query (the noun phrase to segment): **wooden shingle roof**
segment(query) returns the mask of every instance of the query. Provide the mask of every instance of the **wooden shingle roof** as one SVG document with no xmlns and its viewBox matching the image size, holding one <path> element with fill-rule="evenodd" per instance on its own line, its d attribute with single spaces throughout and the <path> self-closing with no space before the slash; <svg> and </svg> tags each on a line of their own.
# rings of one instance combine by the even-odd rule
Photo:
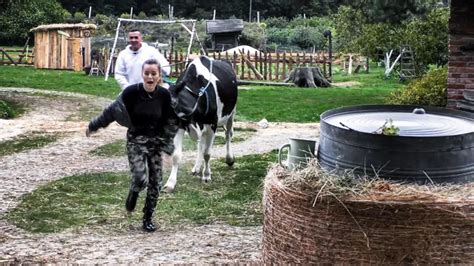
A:
<svg viewBox="0 0 474 266">
<path fill-rule="evenodd" d="M 56 30 L 71 29 L 96 30 L 97 26 L 93 24 L 87 24 L 79 23 L 77 24 L 55 24 L 41 25 L 30 30 L 31 32 L 42 31 Z"/>
<path fill-rule="evenodd" d="M 234 32 L 242 32 L 243 28 L 244 28 L 243 21 L 244 20 L 238 19 L 227 19 L 225 20 L 208 20 L 206 23 L 206 33 L 209 34 L 219 33 Z"/>
</svg>

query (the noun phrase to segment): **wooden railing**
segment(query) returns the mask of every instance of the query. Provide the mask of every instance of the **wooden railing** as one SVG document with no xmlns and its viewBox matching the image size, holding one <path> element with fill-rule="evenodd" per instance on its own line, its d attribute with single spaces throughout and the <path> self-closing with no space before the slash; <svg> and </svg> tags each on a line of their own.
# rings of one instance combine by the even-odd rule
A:
<svg viewBox="0 0 474 266">
<path fill-rule="evenodd" d="M 328 77 L 328 66 L 331 62 L 327 59 L 327 55 L 323 53 L 316 53 L 312 54 L 302 53 L 288 53 L 284 52 L 276 53 L 251 52 L 243 53 L 234 52 L 232 53 L 223 52 L 223 53 L 212 52 L 207 55 L 215 59 L 226 60 L 231 63 L 238 78 L 242 80 L 254 80 L 281 81 L 285 79 L 290 71 L 296 67 L 320 67 L 324 75 Z M 177 77 L 184 71 L 186 57 L 184 53 L 175 50 L 172 56 L 164 52 L 165 57 L 169 60 L 172 67 L 170 76 Z M 191 59 L 199 55 L 190 55 Z"/>
<path fill-rule="evenodd" d="M 11 64 L 16 65 L 20 64 L 33 65 L 34 63 L 34 56 L 32 53 L 25 49 L 14 49 L 0 48 L 0 52 L 1 56 L 0 63 L 1 65 L 6 64 Z"/>
</svg>

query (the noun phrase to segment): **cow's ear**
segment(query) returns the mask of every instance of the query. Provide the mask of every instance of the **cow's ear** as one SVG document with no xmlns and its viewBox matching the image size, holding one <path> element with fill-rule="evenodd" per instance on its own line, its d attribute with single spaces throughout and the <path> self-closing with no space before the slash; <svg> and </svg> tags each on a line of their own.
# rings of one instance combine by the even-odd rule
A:
<svg viewBox="0 0 474 266">
<path fill-rule="evenodd" d="M 193 64 L 189 66 L 186 71 L 187 73 L 187 77 L 193 78 L 197 76 L 197 73 L 196 68 L 194 64 Z"/>
</svg>

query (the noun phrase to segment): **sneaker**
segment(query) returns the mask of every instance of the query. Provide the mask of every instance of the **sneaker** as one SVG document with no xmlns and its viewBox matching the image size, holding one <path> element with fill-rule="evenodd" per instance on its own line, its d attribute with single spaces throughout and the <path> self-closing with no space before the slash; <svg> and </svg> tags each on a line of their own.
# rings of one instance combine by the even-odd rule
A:
<svg viewBox="0 0 474 266">
<path fill-rule="evenodd" d="M 143 229 L 148 232 L 152 232 L 156 231 L 156 227 L 155 226 L 151 220 L 144 219 L 143 222 Z"/>
<path fill-rule="evenodd" d="M 139 193 L 140 192 L 135 192 L 131 190 L 130 190 L 127 197 L 125 205 L 126 209 L 128 212 L 132 212 L 135 208 L 137 201 Z"/>
</svg>

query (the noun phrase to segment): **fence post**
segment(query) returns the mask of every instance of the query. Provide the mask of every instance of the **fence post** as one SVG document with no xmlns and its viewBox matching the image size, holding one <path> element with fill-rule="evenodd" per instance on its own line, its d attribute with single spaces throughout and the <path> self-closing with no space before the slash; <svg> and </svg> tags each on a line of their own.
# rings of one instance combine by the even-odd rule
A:
<svg viewBox="0 0 474 266">
<path fill-rule="evenodd" d="M 244 70 L 245 72 L 244 65 L 244 53 L 241 53 L 241 61 L 240 59 L 241 67 L 241 74 L 240 72 L 241 76 L 240 79 L 243 80 L 244 78 Z"/>
<path fill-rule="evenodd" d="M 282 74 L 282 80 L 286 79 L 286 52 L 283 52 L 283 62 L 282 71 L 281 76 Z"/>
<path fill-rule="evenodd" d="M 238 70 L 237 59 L 237 55 L 235 50 L 233 53 L 233 67 L 236 75 L 237 77 L 239 72 Z"/>
<path fill-rule="evenodd" d="M 269 80 L 270 80 L 274 79 L 272 77 L 272 58 L 271 53 L 268 54 L 269 66 Z"/>
<path fill-rule="evenodd" d="M 288 72 L 290 72 L 293 68 L 293 59 L 291 51 L 289 57 Z"/>
<path fill-rule="evenodd" d="M 278 52 L 276 52 L 276 63 L 275 72 L 275 76 L 278 81 L 279 78 L 279 65 L 280 57 Z"/>
<path fill-rule="evenodd" d="M 183 65 L 184 60 L 185 60 L 183 55 L 184 54 L 180 53 L 180 58 L 179 69 L 178 78 L 181 74 L 182 72 L 183 74 L 185 63 Z"/>
<path fill-rule="evenodd" d="M 328 77 L 327 73 L 326 64 L 326 56 L 324 52 L 322 54 L 323 68 L 324 76 L 327 77 Z"/>
<path fill-rule="evenodd" d="M 264 75 L 263 73 L 264 80 L 268 80 L 267 69 L 268 60 L 267 53 L 266 51 L 264 54 Z"/>
</svg>

